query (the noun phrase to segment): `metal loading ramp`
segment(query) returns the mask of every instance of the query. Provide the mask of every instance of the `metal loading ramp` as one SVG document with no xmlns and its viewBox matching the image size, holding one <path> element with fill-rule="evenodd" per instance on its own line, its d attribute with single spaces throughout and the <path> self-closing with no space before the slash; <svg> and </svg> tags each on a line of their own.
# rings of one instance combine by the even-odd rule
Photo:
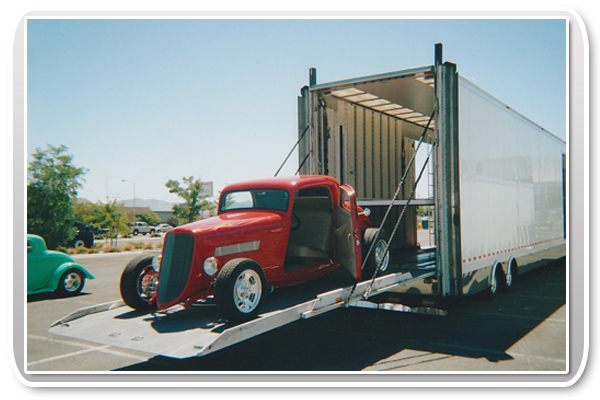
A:
<svg viewBox="0 0 600 400">
<path fill-rule="evenodd" d="M 203 356 L 298 320 L 310 318 L 336 309 L 349 306 L 375 308 L 363 297 L 372 282 L 367 281 L 340 287 L 340 282 L 350 282 L 349 277 L 345 271 L 341 270 L 322 278 L 290 288 L 277 290 L 268 296 L 265 302 L 264 313 L 254 320 L 238 325 L 232 324 L 221 318 L 215 306 L 207 304 L 198 303 L 186 309 L 178 305 L 167 310 L 148 313 L 135 312 L 120 300 L 78 310 L 51 325 L 49 333 L 111 346 L 175 358 L 186 358 L 196 356 Z M 397 272 L 375 279 L 368 295 L 373 296 L 414 280 L 421 280 L 434 276 L 435 271 L 430 268 L 418 269 L 413 268 L 410 272 Z"/>
</svg>

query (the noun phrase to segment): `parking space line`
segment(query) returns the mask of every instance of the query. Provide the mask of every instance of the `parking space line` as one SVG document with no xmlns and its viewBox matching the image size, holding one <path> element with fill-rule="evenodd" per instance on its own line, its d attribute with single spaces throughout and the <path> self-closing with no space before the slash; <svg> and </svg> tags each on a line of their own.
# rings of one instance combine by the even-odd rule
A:
<svg viewBox="0 0 600 400">
<path fill-rule="evenodd" d="M 45 359 L 32 362 L 27 364 L 28 367 L 44 363 L 58 360 L 70 357 L 87 353 L 101 349 L 104 347 L 110 347 L 108 345 L 98 348 L 89 348 L 82 350 L 58 356 L 52 357 Z"/>
<path fill-rule="evenodd" d="M 56 339 L 32 335 L 28 335 L 26 338 L 38 340 L 43 340 L 51 342 L 60 343 L 82 348 L 84 349 L 73 352 L 28 363 L 27 364 L 28 367 L 44 363 L 58 360 L 87 353 L 94 351 L 98 351 L 104 353 L 111 354 L 139 361 L 145 361 L 149 358 L 126 353 L 118 350 L 112 349 L 110 345 L 94 346 L 71 342 L 67 340 Z"/>
</svg>

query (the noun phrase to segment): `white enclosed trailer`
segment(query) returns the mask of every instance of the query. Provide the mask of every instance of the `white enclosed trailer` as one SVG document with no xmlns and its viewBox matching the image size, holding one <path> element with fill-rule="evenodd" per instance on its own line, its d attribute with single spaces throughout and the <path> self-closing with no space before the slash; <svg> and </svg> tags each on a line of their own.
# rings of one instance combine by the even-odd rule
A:
<svg viewBox="0 0 600 400">
<path fill-rule="evenodd" d="M 371 220 L 376 224 L 381 222 L 390 202 L 395 206 L 390 215 L 397 217 L 404 211 L 404 217 L 392 242 L 397 251 L 408 252 L 418 248 L 416 214 L 417 206 L 431 206 L 436 256 L 437 279 L 415 286 L 414 282 L 399 290 L 445 297 L 476 293 L 488 289 L 494 290 L 512 285 L 517 273 L 538 265 L 541 260 L 563 257 L 566 249 L 565 189 L 566 147 L 565 142 L 501 102 L 459 75 L 455 64 L 441 61 L 441 45 L 436 45 L 436 63 L 429 66 L 321 84 L 317 84 L 315 69 L 310 70 L 310 85 L 303 88 L 299 100 L 299 172 L 305 174 L 328 174 L 356 188 L 359 205 L 372 209 Z M 420 141 L 432 148 L 432 156 L 424 174 L 416 164 L 409 169 L 406 182 L 393 197 L 397 187 Z M 429 187 L 427 198 L 414 198 L 415 182 L 420 175 Z M 386 231 L 392 231 L 397 218 L 389 218 L 382 224 Z"/>
<path fill-rule="evenodd" d="M 299 100 L 299 172 L 303 174 L 328 174 L 356 188 L 360 205 L 372 209 L 371 219 L 393 234 L 393 259 L 387 275 L 355 284 L 344 271 L 271 294 L 258 318 L 244 324 L 232 324 L 220 318 L 209 303 L 198 303 L 187 309 L 177 306 L 158 312 L 134 312 L 119 301 L 81 309 L 55 322 L 49 329 L 51 333 L 113 346 L 179 358 L 205 355 L 287 324 L 347 306 L 444 315 L 444 310 L 431 307 L 440 299 L 451 299 L 483 291 L 509 287 L 518 273 L 565 255 L 565 143 L 459 76 L 453 63 L 441 63 L 441 46 L 436 46 L 436 65 L 317 85 L 315 71 L 311 69 L 311 84 L 303 88 Z M 432 207 L 435 247 L 421 250 L 417 242 L 416 206 Z M 428 144 L 432 159 L 426 175 L 411 163 L 419 141 Z M 432 196 L 414 200 L 414 188 L 419 176 L 427 176 Z M 404 305 L 405 294 L 419 294 L 420 304 Z"/>
</svg>

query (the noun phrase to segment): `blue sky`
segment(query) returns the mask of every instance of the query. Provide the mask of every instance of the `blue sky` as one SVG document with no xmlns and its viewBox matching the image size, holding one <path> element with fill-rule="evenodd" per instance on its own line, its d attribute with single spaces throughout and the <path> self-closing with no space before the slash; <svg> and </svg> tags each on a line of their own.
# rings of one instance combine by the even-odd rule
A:
<svg viewBox="0 0 600 400">
<path fill-rule="evenodd" d="M 308 80 L 308 69 L 316 66 L 318 83 L 433 64 L 435 42 L 444 44 L 444 60 L 456 62 L 460 74 L 562 139 L 566 138 L 566 22 L 561 19 L 462 19 L 321 19 L 303 20 L 241 19 L 219 20 L 193 19 L 132 20 L 124 19 L 28 19 L 27 30 L 27 159 L 40 146 L 64 144 L 74 157 L 74 165 L 89 169 L 79 196 L 94 201 L 131 199 L 134 182 L 137 198 L 179 201 L 178 197 L 167 192 L 165 181 L 190 176 L 215 183 L 215 192 L 228 183 L 272 176 L 297 138 L 297 97 Z M 291 175 L 297 168 L 296 156 L 280 175 Z"/>
</svg>

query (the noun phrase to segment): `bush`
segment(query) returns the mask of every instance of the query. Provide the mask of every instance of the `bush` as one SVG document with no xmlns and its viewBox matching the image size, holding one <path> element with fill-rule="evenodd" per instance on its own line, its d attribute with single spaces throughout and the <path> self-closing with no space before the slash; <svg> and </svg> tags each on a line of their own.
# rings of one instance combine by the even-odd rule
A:
<svg viewBox="0 0 600 400">
<path fill-rule="evenodd" d="M 151 243 L 146 243 L 144 244 L 142 249 L 145 250 L 152 250 L 153 247 Z"/>
<path fill-rule="evenodd" d="M 115 253 L 122 252 L 120 251 L 122 250 L 117 247 L 112 246 L 108 245 L 105 245 L 102 249 L 103 252 L 106 253 Z"/>
<path fill-rule="evenodd" d="M 74 248 L 74 254 L 78 254 L 76 255 L 83 254 L 88 254 L 89 249 L 83 246 L 79 246 L 81 247 Z"/>
<path fill-rule="evenodd" d="M 133 250 L 134 246 L 133 247 L 131 243 L 127 243 L 123 245 L 122 244 L 121 249 L 123 251 L 129 251 Z"/>
<path fill-rule="evenodd" d="M 88 249 L 87 254 L 96 254 L 100 252 L 101 246 L 97 244 L 95 244 L 90 248 Z"/>
</svg>

